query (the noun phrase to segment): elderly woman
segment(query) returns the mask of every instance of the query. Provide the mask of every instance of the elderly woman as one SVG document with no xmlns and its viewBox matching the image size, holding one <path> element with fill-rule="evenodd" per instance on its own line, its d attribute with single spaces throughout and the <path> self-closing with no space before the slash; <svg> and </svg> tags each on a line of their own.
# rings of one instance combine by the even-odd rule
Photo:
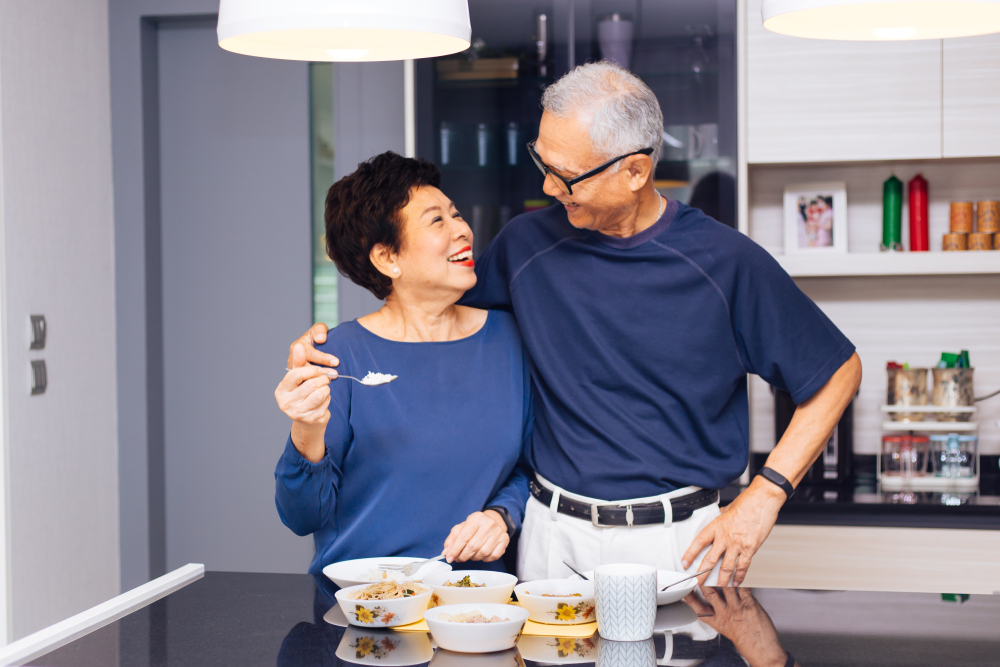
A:
<svg viewBox="0 0 1000 667">
<path fill-rule="evenodd" d="M 461 296 L 477 282 L 472 255 L 473 234 L 452 202 L 438 188 L 441 176 L 435 165 L 388 152 L 370 159 L 331 187 L 326 203 L 327 252 L 342 273 L 386 302 L 380 310 L 332 329 L 320 349 L 339 358 L 338 369 L 307 364 L 302 346 L 293 346 L 291 369 L 274 392 L 280 408 L 293 420 L 291 433 L 276 469 L 276 502 L 281 520 L 298 535 L 314 534 L 316 552 L 309 571 L 315 575 L 331 562 L 363 557 L 448 555 L 448 561 L 485 561 L 487 569 L 503 569 L 499 560 L 522 519 L 528 494 L 527 477 L 519 464 L 523 442 L 532 426 L 529 371 L 516 325 L 510 314 L 455 305 Z M 397 375 L 398 379 L 382 386 L 367 386 L 337 375 L 364 377 L 370 372 Z"/>
</svg>

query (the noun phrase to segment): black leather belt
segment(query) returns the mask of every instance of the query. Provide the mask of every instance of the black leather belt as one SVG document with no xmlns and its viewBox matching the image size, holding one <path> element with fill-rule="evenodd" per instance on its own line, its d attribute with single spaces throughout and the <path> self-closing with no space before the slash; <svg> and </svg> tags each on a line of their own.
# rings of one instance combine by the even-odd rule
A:
<svg viewBox="0 0 1000 667">
<path fill-rule="evenodd" d="M 628 505 L 623 503 L 613 503 L 593 505 L 560 496 L 557 511 L 566 515 L 591 521 L 595 527 L 651 525 L 664 523 L 664 508 L 661 502 Z M 670 499 L 672 514 L 672 522 L 683 521 L 691 517 L 694 511 L 718 502 L 720 493 L 716 490 L 699 490 L 686 495 Z M 551 504 L 553 492 L 543 487 L 534 480 L 530 480 L 530 492 L 538 501 L 547 506 Z"/>
</svg>

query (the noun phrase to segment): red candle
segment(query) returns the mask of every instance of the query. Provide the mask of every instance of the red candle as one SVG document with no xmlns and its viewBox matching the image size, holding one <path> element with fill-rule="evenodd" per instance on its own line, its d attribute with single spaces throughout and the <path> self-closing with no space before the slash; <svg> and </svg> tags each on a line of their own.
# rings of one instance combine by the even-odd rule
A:
<svg viewBox="0 0 1000 667">
<path fill-rule="evenodd" d="M 910 251 L 929 251 L 928 226 L 928 183 L 919 173 L 908 183 L 909 193 L 909 219 L 910 241 Z"/>
</svg>

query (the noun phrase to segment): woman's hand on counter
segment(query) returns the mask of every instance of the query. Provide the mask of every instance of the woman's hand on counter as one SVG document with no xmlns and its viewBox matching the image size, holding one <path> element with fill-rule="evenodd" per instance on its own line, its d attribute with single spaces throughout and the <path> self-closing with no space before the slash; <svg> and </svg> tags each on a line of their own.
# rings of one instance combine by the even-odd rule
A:
<svg viewBox="0 0 1000 667">
<path fill-rule="evenodd" d="M 292 442 L 303 457 L 314 463 L 320 462 L 325 454 L 325 437 L 326 426 L 330 418 L 329 405 L 331 399 L 329 385 L 331 378 L 322 368 L 305 363 L 306 351 L 299 345 L 294 345 L 292 354 L 294 362 L 275 390 L 275 398 L 281 410 L 293 420 L 291 435 Z"/>
<path fill-rule="evenodd" d="M 499 513 L 493 510 L 471 513 L 465 521 L 453 527 L 444 544 L 444 550 L 447 562 L 457 561 L 462 562 L 472 560 L 490 562 L 497 560 L 503 555 L 509 543 L 506 523 Z"/>
<path fill-rule="evenodd" d="M 328 329 L 325 323 L 317 323 L 290 346 L 286 368 L 293 369 L 308 363 L 330 367 L 335 367 L 339 365 L 339 359 L 332 355 L 324 353 L 316 349 L 314 345 L 326 343 Z M 293 351 L 298 344 L 303 350 L 305 355 L 297 360 Z"/>
</svg>

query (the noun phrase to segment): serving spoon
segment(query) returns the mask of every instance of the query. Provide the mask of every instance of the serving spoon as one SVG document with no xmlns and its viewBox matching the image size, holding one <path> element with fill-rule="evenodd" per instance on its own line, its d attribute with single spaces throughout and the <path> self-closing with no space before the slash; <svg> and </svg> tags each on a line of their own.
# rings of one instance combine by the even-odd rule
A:
<svg viewBox="0 0 1000 667">
<path fill-rule="evenodd" d="M 340 378 L 344 378 L 353 380 L 366 386 L 380 386 L 389 383 L 399 378 L 397 376 L 393 375 L 369 372 L 365 379 L 361 379 L 351 376 L 339 374 L 335 377 Z M 290 371 L 292 370 L 286 367 L 286 371 Z"/>
</svg>

